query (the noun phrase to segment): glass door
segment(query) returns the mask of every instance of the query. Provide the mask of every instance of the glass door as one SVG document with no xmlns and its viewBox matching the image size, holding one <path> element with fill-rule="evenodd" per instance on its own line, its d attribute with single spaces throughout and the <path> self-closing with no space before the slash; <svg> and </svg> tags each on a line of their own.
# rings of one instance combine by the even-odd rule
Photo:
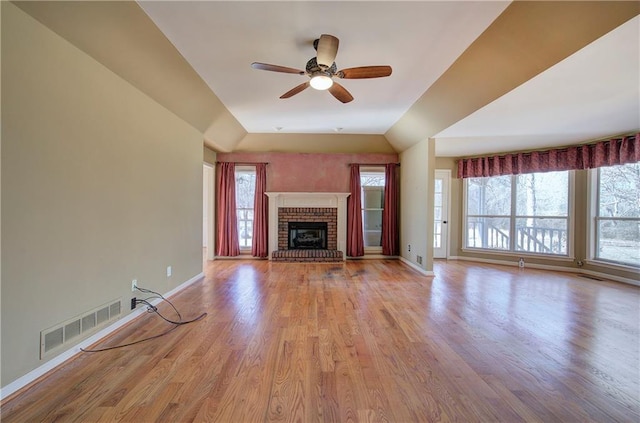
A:
<svg viewBox="0 0 640 423">
<path fill-rule="evenodd" d="M 433 258 L 447 258 L 448 254 L 448 238 L 449 232 L 448 227 L 449 213 L 448 209 L 449 191 L 449 183 L 451 176 L 451 170 L 435 170 L 435 183 L 434 198 L 433 202 L 434 206 L 434 223 Z"/>
</svg>

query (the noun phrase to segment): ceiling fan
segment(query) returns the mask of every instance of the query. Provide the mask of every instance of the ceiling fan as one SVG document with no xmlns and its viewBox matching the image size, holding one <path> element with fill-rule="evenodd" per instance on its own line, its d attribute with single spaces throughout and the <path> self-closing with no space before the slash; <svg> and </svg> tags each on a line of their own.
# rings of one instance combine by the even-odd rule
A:
<svg viewBox="0 0 640 423">
<path fill-rule="evenodd" d="M 314 41 L 314 47 L 317 52 L 317 56 L 312 58 L 307 62 L 305 70 L 270 64 L 255 62 L 251 65 L 254 69 L 296 74 L 309 76 L 310 80 L 297 86 L 280 96 L 281 99 L 289 98 L 301 92 L 310 86 L 318 90 L 327 90 L 337 99 L 343 103 L 347 103 L 353 100 L 353 96 L 341 85 L 333 80 L 333 77 L 344 79 L 360 79 L 384 77 L 391 75 L 393 69 L 389 66 L 366 66 L 342 69 L 338 71 L 334 61 L 337 54 L 339 39 L 329 34 L 322 34 L 320 38 Z"/>
</svg>

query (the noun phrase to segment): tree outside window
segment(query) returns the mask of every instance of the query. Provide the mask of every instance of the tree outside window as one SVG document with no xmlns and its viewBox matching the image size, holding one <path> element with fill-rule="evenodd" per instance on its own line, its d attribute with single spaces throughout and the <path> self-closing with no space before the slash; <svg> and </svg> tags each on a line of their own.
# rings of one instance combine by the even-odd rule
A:
<svg viewBox="0 0 640 423">
<path fill-rule="evenodd" d="M 595 251 L 594 258 L 606 261 L 640 267 L 640 163 L 633 163 L 624 165 L 598 168 L 597 173 L 597 198 L 595 222 Z"/>
<path fill-rule="evenodd" d="M 568 216 L 569 192 L 568 194 L 569 172 L 564 171 L 560 172 L 533 173 L 516 176 L 516 236 L 515 245 L 517 251 L 523 251 L 547 254 L 567 254 Z"/>
<path fill-rule="evenodd" d="M 467 229 L 466 248 L 473 248 L 510 250 L 510 226 L 512 178 L 508 176 L 487 178 L 470 178 L 466 180 L 467 186 L 467 214 L 466 225 Z"/>
<path fill-rule="evenodd" d="M 467 200 L 466 215 L 466 248 L 478 248 L 542 254 L 568 255 L 569 173 L 565 171 L 466 179 Z"/>
</svg>

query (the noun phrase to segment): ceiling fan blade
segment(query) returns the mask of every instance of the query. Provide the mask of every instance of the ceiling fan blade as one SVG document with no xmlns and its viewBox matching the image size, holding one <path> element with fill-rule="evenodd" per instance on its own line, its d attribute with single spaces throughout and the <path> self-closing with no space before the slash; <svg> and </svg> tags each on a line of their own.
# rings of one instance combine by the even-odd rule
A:
<svg viewBox="0 0 640 423">
<path fill-rule="evenodd" d="M 334 81 L 333 85 L 327 90 L 337 99 L 343 103 L 348 103 L 354 99 L 352 95 L 341 85 Z"/>
<path fill-rule="evenodd" d="M 293 68 L 282 66 L 263 63 L 255 62 L 250 65 L 255 69 L 284 73 L 291 73 L 295 74 L 304 75 L 305 71 Z"/>
<path fill-rule="evenodd" d="M 295 87 L 287 92 L 281 96 L 279 98 L 283 99 L 289 98 L 299 93 L 304 90 L 310 86 L 309 81 L 306 82 L 301 84 Z"/>
<path fill-rule="evenodd" d="M 336 57 L 339 44 L 338 38 L 328 34 L 322 34 L 318 42 L 317 49 L 317 63 L 324 66 L 331 67 Z"/>
<path fill-rule="evenodd" d="M 339 78 L 348 79 L 359 79 L 372 78 L 385 77 L 390 76 L 392 72 L 392 68 L 389 66 L 365 66 L 361 67 L 358 67 L 343 69 L 337 72 L 336 74 Z"/>
</svg>

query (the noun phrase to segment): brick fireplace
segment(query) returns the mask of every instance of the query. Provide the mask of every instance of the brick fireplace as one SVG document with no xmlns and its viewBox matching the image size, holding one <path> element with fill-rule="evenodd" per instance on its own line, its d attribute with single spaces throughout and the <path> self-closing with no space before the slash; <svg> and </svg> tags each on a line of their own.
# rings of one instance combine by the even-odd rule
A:
<svg viewBox="0 0 640 423">
<path fill-rule="evenodd" d="M 282 207 L 278 209 L 278 250 L 283 250 L 292 249 L 289 243 L 289 224 L 292 222 L 302 222 L 327 223 L 327 245 L 326 249 L 333 250 L 337 250 L 337 208 L 304 208 Z"/>
<path fill-rule="evenodd" d="M 314 193 L 270 192 L 265 194 L 269 197 L 269 259 L 279 261 L 310 261 L 319 262 L 344 260 L 346 244 L 346 199 L 349 193 Z M 295 249 L 289 245 L 289 222 L 321 222 L 327 224 L 327 236 L 326 249 Z"/>
</svg>

